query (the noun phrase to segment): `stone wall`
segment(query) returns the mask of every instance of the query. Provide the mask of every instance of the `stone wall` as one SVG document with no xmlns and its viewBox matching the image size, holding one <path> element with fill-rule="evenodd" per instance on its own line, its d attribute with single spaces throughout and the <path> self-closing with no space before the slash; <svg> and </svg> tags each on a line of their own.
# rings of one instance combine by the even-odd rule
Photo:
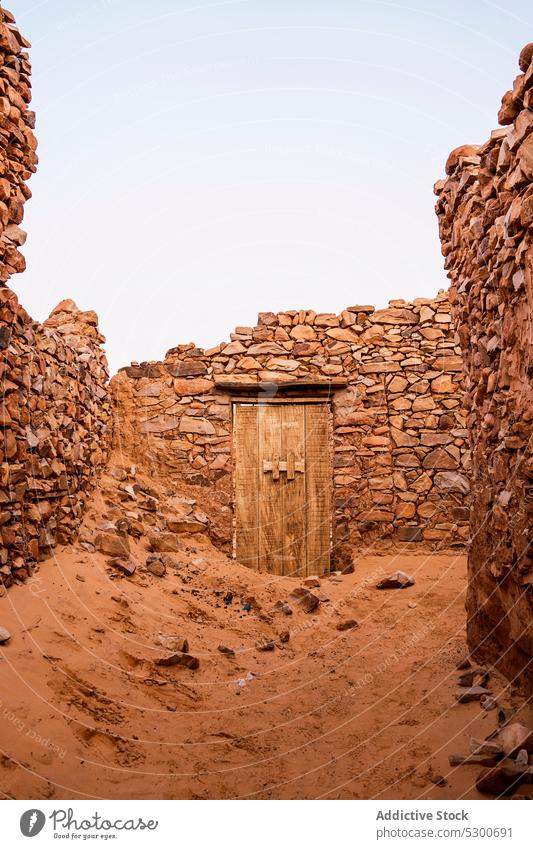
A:
<svg viewBox="0 0 533 849">
<path fill-rule="evenodd" d="M 472 479 L 473 483 L 472 544 L 469 556 L 468 637 L 470 647 L 480 659 L 498 663 L 509 677 L 516 677 L 533 692 L 533 672 L 526 669 L 533 655 L 533 459 L 531 451 L 533 408 L 533 247 L 533 44 L 529 44 L 520 54 L 520 73 L 514 81 L 513 89 L 504 95 L 498 118 L 503 127 L 493 131 L 489 140 L 481 146 L 466 145 L 452 152 L 446 164 L 447 180 L 436 183 L 437 208 L 445 265 L 451 281 L 450 297 L 465 362 L 467 425 L 472 439 Z"/>
<path fill-rule="evenodd" d="M 62 301 L 43 326 L 30 318 L 6 283 L 11 274 L 24 270 L 24 260 L 18 249 L 25 241 L 25 234 L 18 226 L 22 218 L 24 201 L 31 195 L 25 183 L 37 166 L 36 141 L 33 134 L 34 116 L 27 106 L 30 101 L 29 62 L 24 48 L 29 46 L 15 28 L 11 14 L 0 8 L 0 390 L 0 585 L 9 586 L 14 579 L 26 579 L 36 561 L 47 555 L 54 544 L 71 540 L 81 517 L 88 492 L 106 458 L 110 440 L 110 405 L 107 386 L 108 373 L 95 313 L 79 311 L 72 301 Z"/>
<path fill-rule="evenodd" d="M 80 521 L 87 495 L 107 457 L 111 433 L 110 423 L 111 409 L 107 386 L 108 372 L 95 312 L 80 312 L 72 301 L 63 301 L 43 325 L 33 322 L 8 287 L 0 290 L 0 383 L 3 395 L 0 410 L 0 575 L 2 584 L 9 586 L 13 578 L 25 579 L 36 561 L 48 555 L 55 542 L 65 543 L 71 540 Z"/>
<path fill-rule="evenodd" d="M 376 311 L 370 306 L 351 306 L 339 315 L 302 310 L 260 314 L 256 327 L 237 327 L 229 342 L 205 351 L 190 344 L 171 349 L 162 362 L 131 364 L 111 380 L 116 403 L 115 424 L 117 448 L 159 474 L 188 488 L 208 513 L 213 541 L 230 551 L 232 540 L 232 457 L 231 384 L 252 387 L 259 396 L 278 384 L 294 383 L 296 391 L 310 382 L 330 383 L 333 419 L 334 552 L 337 565 L 345 565 L 359 551 L 379 539 L 381 547 L 386 542 L 421 543 L 433 548 L 464 545 L 468 535 L 469 458 L 462 400 L 462 366 L 446 293 L 440 293 L 435 300 L 393 301 L 388 309 Z M 336 389 L 335 381 L 343 381 L 348 385 Z"/>
<path fill-rule="evenodd" d="M 2 8 L 0 12 L 0 288 L 4 285 L 12 273 L 24 270 L 25 261 L 18 247 L 24 243 L 26 235 L 18 226 L 22 220 L 24 202 L 32 195 L 25 182 L 36 169 L 37 159 L 36 152 L 37 142 L 32 131 L 35 121 L 35 114 L 27 108 L 31 98 L 29 75 L 31 71 L 27 53 L 23 48 L 30 46 L 15 27 L 12 14 Z"/>
</svg>

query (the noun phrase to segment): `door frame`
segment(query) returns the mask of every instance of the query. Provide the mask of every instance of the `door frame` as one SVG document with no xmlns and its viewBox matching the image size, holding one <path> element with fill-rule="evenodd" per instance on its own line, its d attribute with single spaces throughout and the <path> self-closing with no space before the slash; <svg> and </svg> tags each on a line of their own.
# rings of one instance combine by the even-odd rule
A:
<svg viewBox="0 0 533 849">
<path fill-rule="evenodd" d="M 232 389 L 234 393 L 231 397 L 231 430 L 232 486 L 232 558 L 236 560 L 237 538 L 236 505 L 236 467 L 237 459 L 235 449 L 235 418 L 237 405 L 255 406 L 286 405 L 327 406 L 327 443 L 330 473 L 329 477 L 330 499 L 329 534 L 330 572 L 333 568 L 334 556 L 333 542 L 334 538 L 334 522 L 335 512 L 334 508 L 333 445 L 333 435 L 332 384 L 328 381 L 326 385 L 322 382 L 307 385 L 314 391 L 308 392 L 302 391 L 305 387 L 300 383 L 273 384 L 271 390 L 265 390 L 265 384 L 261 385 L 261 393 L 258 393 L 258 384 L 253 387 L 233 383 Z M 341 385 L 336 380 L 334 388 L 343 388 L 347 384 L 344 380 Z M 276 575 L 277 579 L 284 576 Z"/>
</svg>

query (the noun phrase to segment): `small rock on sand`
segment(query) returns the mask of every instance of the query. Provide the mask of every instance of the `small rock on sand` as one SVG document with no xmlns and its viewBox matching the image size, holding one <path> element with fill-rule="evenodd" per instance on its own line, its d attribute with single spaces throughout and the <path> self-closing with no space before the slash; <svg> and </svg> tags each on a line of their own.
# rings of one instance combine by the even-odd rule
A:
<svg viewBox="0 0 533 849">
<path fill-rule="evenodd" d="M 482 668 L 477 668 L 463 673 L 458 677 L 458 682 L 461 687 L 472 687 L 476 685 L 484 687 L 486 686 L 490 676 L 488 671 Z"/>
<path fill-rule="evenodd" d="M 169 636 L 161 635 L 160 640 L 161 644 L 170 651 L 174 652 L 187 653 L 189 650 L 189 644 L 186 638 L 178 636 Z"/>
<path fill-rule="evenodd" d="M 319 578 L 314 576 L 311 576 L 303 580 L 303 585 L 308 588 L 313 588 L 320 587 L 320 582 Z"/>
<path fill-rule="evenodd" d="M 501 730 L 499 736 L 505 756 L 511 756 L 521 749 L 526 749 L 529 753 L 533 752 L 533 731 L 528 727 L 520 723 L 512 723 Z"/>
<path fill-rule="evenodd" d="M 11 636 L 10 632 L 6 629 L 4 627 L 0 626 L 0 644 L 6 643 L 6 642 L 10 640 Z"/>
<path fill-rule="evenodd" d="M 274 641 L 265 638 L 257 643 L 257 647 L 258 651 L 266 652 L 268 651 L 272 651 L 275 649 L 275 645 Z"/>
<path fill-rule="evenodd" d="M 402 589 L 414 585 L 415 582 L 413 578 L 401 571 L 397 571 L 389 576 L 380 580 L 376 586 L 379 589 Z"/>
<path fill-rule="evenodd" d="M 182 543 L 179 537 L 174 533 L 168 532 L 150 533 L 149 540 L 151 549 L 155 552 L 179 552 L 182 548 Z"/>
<path fill-rule="evenodd" d="M 272 609 L 274 613 L 280 612 L 286 615 L 292 615 L 292 610 L 288 603 L 283 601 L 277 601 Z"/>
<path fill-rule="evenodd" d="M 199 668 L 199 662 L 198 658 L 187 653 L 183 652 L 176 652 L 168 656 L 160 658 L 155 661 L 157 666 L 182 666 L 193 670 Z"/>
<path fill-rule="evenodd" d="M 136 569 L 136 564 L 131 560 L 127 560 L 120 558 L 114 558 L 107 562 L 109 566 L 120 571 L 126 576 L 131 577 L 135 573 Z"/>
<path fill-rule="evenodd" d="M 317 608 L 320 602 L 319 598 L 304 587 L 296 587 L 291 592 L 290 596 L 300 607 L 305 613 L 310 613 Z"/>
<path fill-rule="evenodd" d="M 461 687 L 456 693 L 456 700 L 461 703 L 465 703 L 473 701 L 478 701 L 483 696 L 492 696 L 492 691 L 480 686 L 473 686 L 471 687 Z"/>
<path fill-rule="evenodd" d="M 504 762 L 494 767 L 483 769 L 476 779 L 476 788 L 481 793 L 502 796 L 508 795 L 518 788 L 522 782 L 523 777 L 520 771 L 520 767 L 513 765 L 509 767 Z"/>
<path fill-rule="evenodd" d="M 358 622 L 353 619 L 348 619 L 338 623 L 336 627 L 338 631 L 347 631 L 358 627 Z"/>
<path fill-rule="evenodd" d="M 221 643 L 218 647 L 218 651 L 226 656 L 231 657 L 235 657 L 235 651 L 231 648 L 222 644 Z"/>
<path fill-rule="evenodd" d="M 127 537 L 112 533 L 104 532 L 96 535 L 94 542 L 96 549 L 102 553 L 112 557 L 127 557 L 129 554 L 129 543 Z"/>
<path fill-rule="evenodd" d="M 152 574 L 159 577 L 163 577 L 166 572 L 166 568 L 164 564 L 161 559 L 152 555 L 147 558 L 146 565 L 146 570 Z"/>
</svg>

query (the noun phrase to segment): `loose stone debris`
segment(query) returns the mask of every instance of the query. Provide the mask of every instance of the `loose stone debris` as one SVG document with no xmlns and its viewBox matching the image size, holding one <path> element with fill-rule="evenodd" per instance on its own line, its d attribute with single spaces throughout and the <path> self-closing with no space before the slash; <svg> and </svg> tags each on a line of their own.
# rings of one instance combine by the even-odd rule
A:
<svg viewBox="0 0 533 849">
<path fill-rule="evenodd" d="M 511 721 L 513 712 L 500 709 L 497 714 L 498 727 L 483 740 L 471 738 L 470 743 L 471 754 L 465 755 L 450 755 L 448 759 L 451 767 L 477 765 L 485 767 L 476 780 L 476 787 L 480 793 L 501 796 L 511 795 L 524 782 L 533 783 L 533 766 L 529 766 L 529 757 L 533 750 L 533 730 L 522 724 Z M 471 701 L 492 699 L 496 708 L 496 702 L 484 687 L 476 685 L 463 688 L 457 694 L 457 701 L 462 703 Z M 476 669 L 462 675 L 460 680 L 469 676 L 469 682 L 478 677 L 486 683 L 489 676 L 488 670 Z"/>
</svg>

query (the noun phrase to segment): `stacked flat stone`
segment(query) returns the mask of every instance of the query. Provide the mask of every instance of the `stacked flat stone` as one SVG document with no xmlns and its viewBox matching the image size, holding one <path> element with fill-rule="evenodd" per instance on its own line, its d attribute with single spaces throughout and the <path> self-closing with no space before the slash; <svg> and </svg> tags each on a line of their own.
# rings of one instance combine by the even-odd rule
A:
<svg viewBox="0 0 533 849">
<path fill-rule="evenodd" d="M 33 322 L 10 290 L 4 287 L 0 292 L 0 374 L 3 394 L 0 415 L 0 581 L 8 587 L 14 579 L 24 580 L 32 570 L 33 564 L 49 554 L 53 545 L 71 541 L 80 522 L 87 495 L 106 461 L 111 436 L 107 362 L 101 344 L 104 340 L 98 331 L 96 313 L 81 312 L 72 301 L 62 302 L 43 326 Z"/>
<path fill-rule="evenodd" d="M 5 9 L 1 7 L 0 12 L 0 287 L 4 286 L 11 274 L 25 270 L 25 260 L 18 248 L 24 243 L 26 235 L 19 225 L 23 217 L 23 203 L 32 195 L 25 183 L 36 169 L 37 161 L 36 150 L 37 144 L 33 131 L 36 116 L 28 108 L 31 99 L 30 78 L 31 70 L 26 49 L 30 45 L 20 34 L 14 23 L 14 17 Z"/>
<path fill-rule="evenodd" d="M 435 548 L 464 545 L 468 537 L 469 454 L 462 397 L 461 353 L 454 333 L 447 295 L 442 291 L 435 299 L 391 300 L 389 308 L 377 311 L 371 306 L 355 305 L 338 314 L 318 314 L 310 310 L 290 310 L 279 313 L 260 313 L 256 327 L 237 327 L 228 342 L 205 351 L 190 343 L 171 349 L 162 362 L 134 364 L 121 370 L 111 382 L 116 399 L 117 445 L 143 464 L 150 461 L 154 470 L 192 487 L 209 487 L 215 497 L 210 518 L 218 542 L 229 551 L 232 534 L 232 489 L 231 384 L 262 384 L 268 394 L 271 384 L 287 382 L 332 381 L 334 524 L 336 564 L 344 564 L 366 545 L 379 540 L 381 545 L 395 541 Z M 348 384 L 335 390 L 335 380 Z"/>
<path fill-rule="evenodd" d="M 531 450 L 533 407 L 532 363 L 533 359 L 533 62 L 533 43 L 521 51 L 519 62 L 521 72 L 503 98 L 498 118 L 503 127 L 493 131 L 489 140 L 481 146 L 466 145 L 450 153 L 446 166 L 447 180 L 436 183 L 437 211 L 446 270 L 451 281 L 450 297 L 462 350 L 466 375 L 467 426 L 473 443 L 472 476 L 473 486 L 472 545 L 469 557 L 468 642 L 478 658 L 499 663 L 509 677 L 520 676 L 528 691 L 533 693 L 533 674 L 523 670 L 533 657 L 533 461 Z"/>
</svg>

